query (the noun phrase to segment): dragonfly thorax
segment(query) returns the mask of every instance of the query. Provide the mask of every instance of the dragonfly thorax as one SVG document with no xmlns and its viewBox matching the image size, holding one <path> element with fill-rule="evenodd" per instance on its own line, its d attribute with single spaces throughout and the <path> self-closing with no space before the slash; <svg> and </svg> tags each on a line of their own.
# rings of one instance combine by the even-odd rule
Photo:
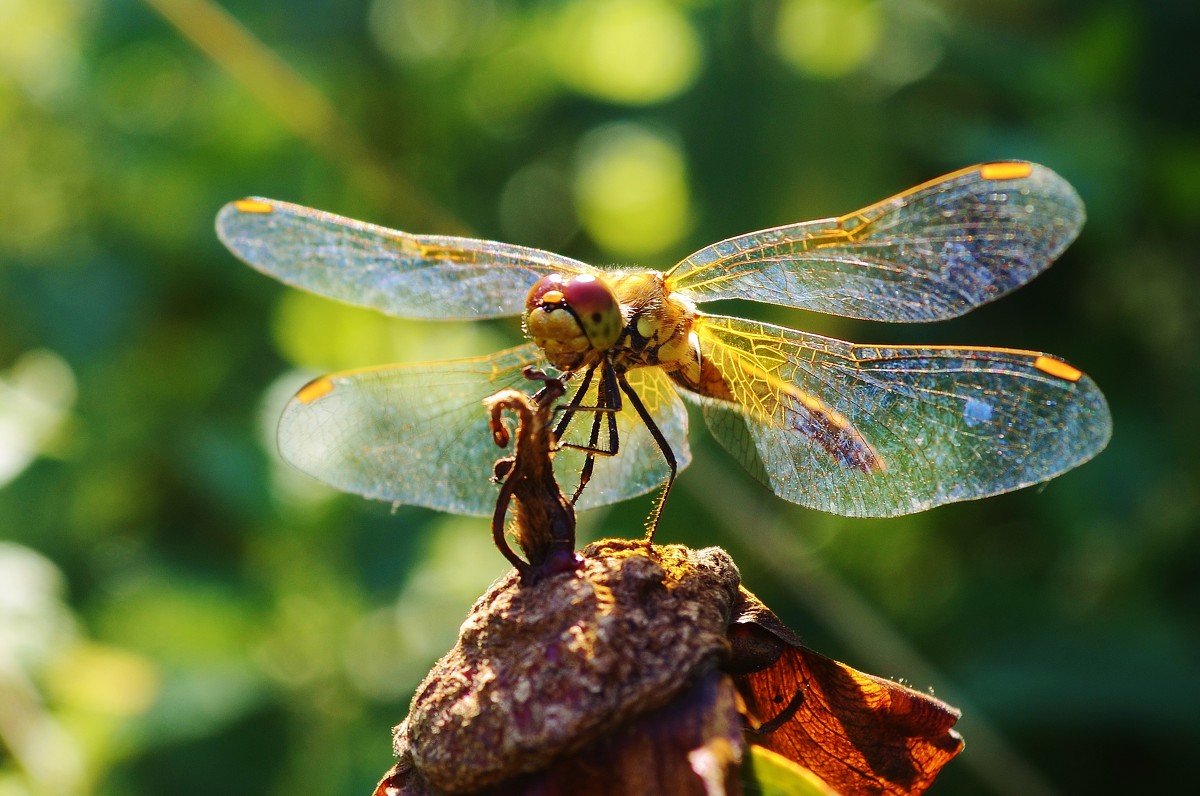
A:
<svg viewBox="0 0 1200 796">
<path fill-rule="evenodd" d="M 669 292 L 661 272 L 644 272 L 625 272 L 612 275 L 611 283 L 622 309 L 625 325 L 613 351 L 612 361 L 618 370 L 625 371 L 638 367 L 656 366 L 668 373 L 681 373 L 691 382 L 698 376 L 700 361 L 699 344 L 691 328 L 698 313 L 693 302 L 681 295 Z"/>
</svg>

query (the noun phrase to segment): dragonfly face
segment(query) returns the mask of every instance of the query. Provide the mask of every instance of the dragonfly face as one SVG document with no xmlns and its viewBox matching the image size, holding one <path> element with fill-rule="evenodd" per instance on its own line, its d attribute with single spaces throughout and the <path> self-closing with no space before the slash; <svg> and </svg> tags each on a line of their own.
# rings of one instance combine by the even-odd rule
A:
<svg viewBox="0 0 1200 796">
<path fill-rule="evenodd" d="M 1049 169 L 1025 162 L 1000 162 L 966 168 L 843 216 L 752 232 L 702 248 L 666 272 L 601 269 L 552 253 L 490 241 L 408 234 L 277 201 L 250 198 L 229 204 L 218 215 L 218 234 L 247 263 L 290 284 L 319 294 L 407 317 L 461 319 L 523 315 L 528 344 L 473 359 L 370 368 L 322 377 L 300 391 L 281 417 L 278 442 L 285 458 L 328 483 L 366 496 L 469 514 L 490 514 L 497 493 L 486 481 L 496 454 L 479 400 L 507 386 L 528 390 L 522 371 L 548 364 L 568 375 L 569 392 L 556 430 L 562 445 L 554 464 L 563 479 L 581 474 L 581 508 L 621 500 L 669 483 L 690 460 L 684 398 L 697 403 L 711 432 L 749 471 L 781 497 L 817 509 L 852 516 L 892 516 L 1003 492 L 1049 479 L 1089 459 L 1103 448 L 1112 432 L 1108 408 L 1097 386 L 1078 369 L 1049 354 L 992 347 L 863 345 L 754 321 L 705 313 L 697 305 L 720 299 L 745 299 L 869 320 L 924 322 L 953 317 L 1014 290 L 1044 270 L 1078 234 L 1085 214 L 1072 188 Z"/>
<path fill-rule="evenodd" d="M 543 352 L 551 366 L 565 372 L 573 372 L 586 365 L 595 365 L 618 340 L 623 324 L 622 309 L 611 288 L 603 281 L 590 274 L 570 276 L 551 274 L 537 281 L 527 297 L 524 324 L 525 332 Z"/>
<path fill-rule="evenodd" d="M 691 328 L 697 313 L 695 306 L 683 296 L 670 294 L 660 272 L 611 272 L 602 278 L 589 274 L 573 275 L 552 274 L 539 280 L 531 290 L 526 305 L 525 332 L 543 352 L 551 365 L 565 372 L 573 372 L 607 358 L 618 371 L 623 373 L 635 367 L 657 366 L 667 373 L 686 372 L 693 383 L 699 379 L 700 355 L 698 344 Z"/>
</svg>

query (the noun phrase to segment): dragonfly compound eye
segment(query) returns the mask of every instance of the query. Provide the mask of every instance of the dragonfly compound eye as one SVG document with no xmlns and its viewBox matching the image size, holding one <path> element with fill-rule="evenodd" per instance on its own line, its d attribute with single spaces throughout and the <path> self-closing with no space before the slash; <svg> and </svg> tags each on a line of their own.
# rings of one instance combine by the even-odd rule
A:
<svg viewBox="0 0 1200 796">
<path fill-rule="evenodd" d="M 531 312 L 544 304 L 560 304 L 563 300 L 564 277 L 559 274 L 549 274 L 539 279 L 528 293 L 526 301 L 526 311 Z"/>
<path fill-rule="evenodd" d="M 581 366 L 594 349 L 585 329 L 564 296 L 568 281 L 556 273 L 539 279 L 527 296 L 524 324 L 526 333 L 544 353 L 551 364 L 558 369 L 569 371 Z"/>
<path fill-rule="evenodd" d="M 605 351 L 616 343 L 622 329 L 622 318 L 618 302 L 611 289 L 602 281 L 591 275 L 578 275 L 564 283 L 562 291 L 567 304 L 571 308 L 594 348 Z"/>
</svg>

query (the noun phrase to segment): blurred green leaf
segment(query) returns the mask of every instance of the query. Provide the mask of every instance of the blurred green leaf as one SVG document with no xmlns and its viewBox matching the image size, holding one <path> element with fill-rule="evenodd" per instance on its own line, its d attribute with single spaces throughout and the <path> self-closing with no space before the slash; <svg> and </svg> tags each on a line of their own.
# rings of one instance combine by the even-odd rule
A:
<svg viewBox="0 0 1200 796">
<path fill-rule="evenodd" d="M 758 746 L 751 745 L 748 750 L 747 762 L 743 769 L 743 785 L 748 792 L 762 794 L 762 796 L 837 796 L 835 792 L 808 770 L 776 753 Z"/>
</svg>

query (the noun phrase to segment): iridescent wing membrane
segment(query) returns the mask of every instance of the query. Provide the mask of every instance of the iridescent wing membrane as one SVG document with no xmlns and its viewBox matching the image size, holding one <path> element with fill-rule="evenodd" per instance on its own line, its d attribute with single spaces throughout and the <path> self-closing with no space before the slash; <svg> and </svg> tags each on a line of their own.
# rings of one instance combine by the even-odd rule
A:
<svg viewBox="0 0 1200 796">
<path fill-rule="evenodd" d="M 278 444 L 284 458 L 303 471 L 339 489 L 372 498 L 466 515 L 489 516 L 495 508 L 497 490 L 486 485 L 496 460 L 506 454 L 494 445 L 481 399 L 507 387 L 529 392 L 532 384 L 522 375 L 524 368 L 541 364 L 542 353 L 531 343 L 483 357 L 437 362 L 387 366 L 336 373 L 310 382 L 287 405 L 278 424 Z M 598 459 L 594 475 L 576 505 L 587 508 L 620 501 L 652 490 L 663 482 L 667 472 L 660 451 L 635 413 L 622 411 L 617 417 L 620 439 L 620 456 Z M 683 466 L 689 461 L 686 409 L 668 379 L 657 369 L 631 374 L 630 381 L 649 407 Z M 556 468 L 569 473 L 579 473 L 584 454 L 569 447 L 558 452 Z M 581 443 L 591 423 L 575 422 L 566 441 Z"/>
<path fill-rule="evenodd" d="M 888 516 L 1002 492 L 1049 478 L 1095 455 L 1111 435 L 1108 408 L 1095 384 L 1071 365 L 1034 352 L 993 349 L 863 346 L 745 320 L 700 314 L 694 327 L 704 356 L 727 387 L 718 394 L 683 393 L 702 402 L 709 428 L 739 461 L 780 496 L 803 505 L 852 516 Z M 665 275 L 668 288 L 697 302 L 740 298 L 872 320 L 913 322 L 951 318 L 1008 292 L 1042 272 L 1077 235 L 1084 218 L 1082 203 L 1068 184 L 1048 169 L 1021 161 L 966 168 L 848 215 L 751 233 L 714 244 L 683 260 Z M 278 433 L 283 457 L 329 484 L 367 496 L 468 514 L 491 514 L 496 493 L 482 484 L 499 452 L 492 444 L 480 400 L 503 387 L 530 390 L 521 370 L 543 362 L 537 348 L 529 344 L 476 359 L 367 369 L 322 377 L 301 390 L 285 410 Z M 488 241 L 408 234 L 281 202 L 249 198 L 226 206 L 217 218 L 218 235 L 238 257 L 289 285 L 400 316 L 448 320 L 520 314 L 529 287 L 547 273 L 603 275 L 604 271 L 553 253 Z M 579 506 L 602 505 L 649 491 L 662 482 L 666 471 L 657 445 L 633 411 L 618 413 L 620 453 L 599 459 Z M 687 416 L 674 383 L 658 367 L 632 369 L 627 375 L 684 468 L 688 462 Z M 578 416 L 564 441 L 585 445 L 592 426 L 588 414 Z M 584 454 L 565 448 L 557 457 L 559 472 L 579 472 Z M 594 405 L 595 383 L 581 404 Z"/>
<path fill-rule="evenodd" d="M 1012 291 L 1044 270 L 1076 237 L 1084 221 L 1083 203 L 1068 183 L 1048 168 L 1023 162 L 1000 162 L 964 169 L 842 217 L 773 228 L 732 238 L 701 249 L 668 271 L 668 285 L 698 301 L 739 298 L 875 321 L 918 322 L 951 318 Z"/>
<path fill-rule="evenodd" d="M 243 261 L 286 284 L 327 297 L 401 317 L 436 319 L 477 319 L 521 314 L 529 287 L 546 274 L 599 273 L 596 269 L 570 258 L 534 249 L 496 242 L 454 237 L 410 234 L 280 201 L 252 197 L 227 204 L 217 216 L 217 233 L 225 245 Z"/>
<path fill-rule="evenodd" d="M 521 370 L 540 361 L 540 351 L 531 343 L 484 357 L 429 363 L 387 366 L 335 373 L 310 382 L 287 404 L 278 425 L 278 445 L 284 458 L 299 469 L 339 489 L 390 502 L 422 506 L 460 514 L 487 515 L 495 508 L 496 491 L 486 487 L 494 462 L 504 454 L 494 445 L 481 398 L 507 387 L 529 391 Z"/>
<path fill-rule="evenodd" d="M 1104 447 L 1112 431 L 1109 410 L 1098 387 L 1078 370 L 1056 358 L 1033 352 L 990 348 L 865 346 L 736 318 L 703 316 L 695 326 L 705 356 L 722 375 L 734 400 L 699 396 L 710 430 L 741 463 L 780 496 L 806 506 L 849 516 L 890 516 L 918 511 L 944 503 L 992 495 L 1049 479 L 1091 458 Z M 1011 291 L 1043 271 L 1077 235 L 1084 218 L 1083 205 L 1069 184 L 1043 166 L 1003 161 L 962 170 L 846 216 L 761 231 L 714 244 L 685 259 L 668 274 L 668 285 L 697 300 L 743 298 L 878 321 L 930 321 L 956 316 Z"/>
<path fill-rule="evenodd" d="M 506 454 L 494 445 L 481 399 L 509 386 L 528 393 L 534 385 L 521 375 L 525 367 L 545 365 L 538 348 L 527 345 L 472 359 L 365 368 L 321 377 L 300 390 L 285 409 L 277 429 L 281 456 L 301 470 L 337 488 L 376 499 L 471 515 L 491 515 L 498 491 L 486 483 L 495 460 Z M 450 319 L 494 317 L 521 313 L 530 286 L 545 274 L 602 273 L 585 264 L 547 252 L 495 242 L 452 237 L 412 235 L 280 201 L 255 198 L 230 203 L 217 215 L 218 236 L 232 252 L 254 267 L 290 285 L 328 297 L 406 317 Z M 651 490 L 662 483 L 667 472 L 656 444 L 634 412 L 619 413 L 620 456 L 598 458 L 592 478 L 577 505 L 582 508 L 616 502 Z M 683 467 L 689 460 L 686 409 L 666 376 L 656 370 L 630 374 L 630 381 L 642 396 Z M 578 473 L 584 456 L 578 450 L 566 449 L 559 454 L 559 471 Z M 579 442 L 591 423 L 577 419 L 566 441 Z"/>
<path fill-rule="evenodd" d="M 721 371 L 738 403 L 701 397 L 705 420 L 715 437 L 754 475 L 785 499 L 810 507 L 848 516 L 879 517 L 911 513 L 945 503 L 993 495 L 1048 479 L 1092 457 L 1107 444 L 1111 425 L 1105 400 L 1095 384 L 1073 367 L 1057 359 L 1031 352 L 980 348 L 907 348 L 860 345 L 737 318 L 706 316 L 697 327 L 703 350 Z"/>
</svg>

